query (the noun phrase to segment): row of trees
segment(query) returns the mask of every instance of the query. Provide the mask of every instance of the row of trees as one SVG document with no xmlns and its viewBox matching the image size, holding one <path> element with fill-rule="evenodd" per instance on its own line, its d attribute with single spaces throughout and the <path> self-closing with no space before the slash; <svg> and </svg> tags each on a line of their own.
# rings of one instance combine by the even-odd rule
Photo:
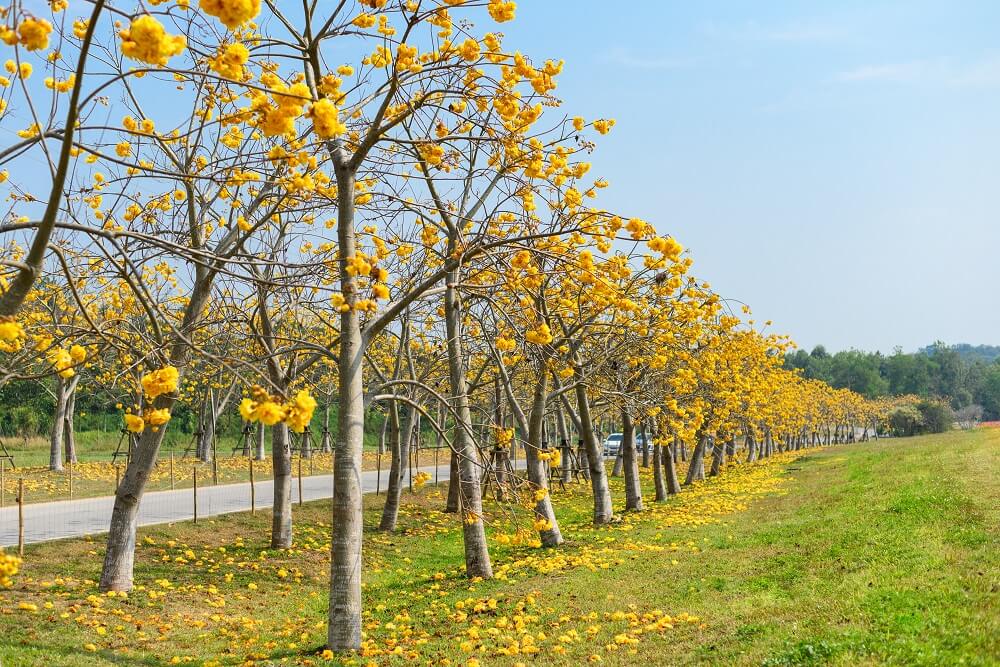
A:
<svg viewBox="0 0 1000 667">
<path fill-rule="evenodd" d="M 607 181 L 590 176 L 589 155 L 615 121 L 570 116 L 553 94 L 562 61 L 533 59 L 506 47 L 501 32 L 477 32 L 473 20 L 512 21 L 516 4 L 502 0 L 368 0 L 290 5 L 242 0 L 143 3 L 130 12 L 95 1 L 51 4 L 45 18 L 15 2 L 5 14 L 13 80 L 3 90 L 4 124 L 22 123 L 17 140 L 1 151 L 10 209 L 0 229 L 4 242 L 0 327 L 3 383 L 54 378 L 54 442 L 80 393 L 107 395 L 138 442 L 116 493 L 100 582 L 102 590 L 130 590 L 133 582 L 137 511 L 166 434 L 183 410 L 197 415 L 209 439 L 225 410 L 237 410 L 244 421 L 268 426 L 276 491 L 270 543 L 280 549 L 293 544 L 290 435 L 319 418 L 318 405 L 335 405 L 336 425 L 328 641 L 334 651 L 355 650 L 361 643 L 362 450 L 366 421 L 381 413 L 393 467 L 381 528 L 394 529 L 405 462 L 414 431 L 430 427 L 450 453 L 454 480 L 448 506 L 461 516 L 468 576 L 492 577 L 481 480 L 491 474 L 508 509 L 524 508 L 532 543 L 555 547 L 562 541 L 546 468 L 561 466 L 572 441 L 592 486 L 595 525 L 611 522 L 615 509 L 596 432 L 598 420 L 614 417 L 624 426 L 625 511 L 643 509 L 634 439 L 637 429 L 653 440 L 657 501 L 681 490 L 674 465 L 679 449 L 692 448 L 686 482 L 721 473 L 740 442 L 748 462 L 783 450 L 870 437 L 887 416 L 885 405 L 782 369 L 785 337 L 763 334 L 695 277 L 681 245 L 641 219 L 608 212 L 595 203 Z M 525 475 L 499 475 L 512 442 L 525 448 Z"/>
<path fill-rule="evenodd" d="M 816 346 L 812 351 L 798 350 L 785 356 L 785 368 L 800 370 L 805 377 L 822 380 L 835 387 L 851 389 L 869 398 L 888 396 L 915 395 L 925 398 L 942 398 L 961 416 L 975 414 L 978 408 L 989 419 L 1000 419 L 1000 356 L 989 346 L 948 345 L 937 343 L 914 353 L 905 353 L 898 349 L 891 355 L 853 350 L 829 354 L 823 346 Z"/>
</svg>

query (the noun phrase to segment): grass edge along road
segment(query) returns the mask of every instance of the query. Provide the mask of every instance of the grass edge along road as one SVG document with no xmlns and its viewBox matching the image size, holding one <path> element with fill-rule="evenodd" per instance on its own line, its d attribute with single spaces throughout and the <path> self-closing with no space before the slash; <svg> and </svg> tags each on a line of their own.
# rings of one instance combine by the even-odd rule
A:
<svg viewBox="0 0 1000 667">
<path fill-rule="evenodd" d="M 610 527 L 596 530 L 588 525 L 588 493 L 581 487 L 553 494 L 569 543 L 553 551 L 508 544 L 513 527 L 494 517 L 492 535 L 498 580 L 470 582 L 461 576 L 461 540 L 456 518 L 435 511 L 444 503 L 438 490 L 407 496 L 401 534 L 368 533 L 366 560 L 366 652 L 354 664 L 577 664 L 588 661 L 610 664 L 994 664 L 999 660 L 997 602 L 1000 429 L 835 447 L 780 457 L 758 466 L 732 466 L 721 476 Z M 286 552 L 265 550 L 266 516 L 235 515 L 197 526 L 186 524 L 140 530 L 136 590 L 128 599 L 97 597 L 94 583 L 100 566 L 100 542 L 76 540 L 30 548 L 14 589 L 0 593 L 0 653 L 5 665 L 143 665 L 176 662 L 203 665 L 332 664 L 322 656 L 329 503 L 297 507 L 296 548 Z M 382 500 L 368 496 L 367 525 L 373 524 Z"/>
</svg>

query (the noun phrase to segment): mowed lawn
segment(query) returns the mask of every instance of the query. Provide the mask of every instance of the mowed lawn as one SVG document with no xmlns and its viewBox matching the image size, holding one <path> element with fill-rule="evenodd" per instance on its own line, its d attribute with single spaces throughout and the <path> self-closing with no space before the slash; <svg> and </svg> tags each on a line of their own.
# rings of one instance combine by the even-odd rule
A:
<svg viewBox="0 0 1000 667">
<path fill-rule="evenodd" d="M 515 529 L 494 506 L 490 531 L 498 581 L 469 582 L 461 576 L 461 536 L 457 518 L 440 513 L 443 489 L 426 488 L 405 498 L 400 534 L 375 533 L 382 498 L 367 496 L 365 654 L 347 659 L 348 664 L 543 665 L 551 664 L 938 665 L 1000 664 L 1000 428 L 907 439 L 891 439 L 782 456 L 767 464 L 729 466 L 724 475 L 658 505 L 647 496 L 647 509 L 610 528 L 589 527 L 590 498 L 583 486 L 552 492 L 567 543 L 555 551 L 505 543 Z M 96 586 L 103 546 L 99 538 L 30 547 L 14 589 L 0 593 L 0 657 L 3 665 L 338 665 L 322 655 L 330 503 L 296 506 L 296 548 L 287 553 L 266 549 L 268 516 L 235 515 L 204 523 L 157 527 L 140 531 L 136 573 L 138 587 L 128 599 L 97 597 Z M 617 506 L 622 506 L 621 480 L 612 481 Z M 652 477 L 643 469 L 647 494 Z"/>
</svg>

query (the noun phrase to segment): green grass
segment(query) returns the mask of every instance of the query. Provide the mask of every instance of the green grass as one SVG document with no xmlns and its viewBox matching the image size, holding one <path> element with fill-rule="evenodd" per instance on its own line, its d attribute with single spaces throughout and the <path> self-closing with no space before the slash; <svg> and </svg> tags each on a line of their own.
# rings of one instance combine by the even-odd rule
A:
<svg viewBox="0 0 1000 667">
<path fill-rule="evenodd" d="M 831 447 L 779 465 L 729 467 L 722 477 L 606 529 L 589 527 L 589 497 L 584 488 L 552 492 L 567 543 L 555 551 L 498 545 L 494 534 L 512 530 L 492 511 L 494 562 L 505 580 L 470 582 L 461 576 L 461 529 L 454 517 L 441 514 L 442 492 L 429 488 L 407 497 L 399 534 L 366 533 L 365 567 L 366 631 L 376 650 L 400 646 L 401 656 L 356 657 L 355 664 L 464 664 L 473 655 L 483 664 L 580 664 L 595 655 L 603 664 L 878 665 L 990 665 L 1000 663 L 1000 530 L 1000 429 Z M 3 665 L 156 665 L 190 656 L 193 664 L 331 664 L 317 656 L 324 635 L 329 503 L 313 503 L 296 509 L 296 548 L 286 553 L 265 549 L 268 516 L 234 515 L 203 523 L 142 529 L 135 576 L 142 587 L 127 600 L 91 598 L 103 548 L 100 541 L 77 540 L 28 548 L 25 567 L 12 590 L 0 593 L 0 657 Z M 510 637 L 540 653 L 507 657 L 498 653 Z M 375 525 L 382 498 L 366 497 L 366 526 Z M 664 613 L 674 617 L 673 628 L 650 628 Z M 619 479 L 612 484 L 619 508 L 623 496 Z M 36 613 L 17 608 L 20 603 L 38 604 Z"/>
<path fill-rule="evenodd" d="M 82 430 L 76 432 L 77 452 L 80 461 L 89 462 L 110 462 L 122 436 L 118 431 Z M 28 437 L 3 435 L 3 441 L 18 467 L 48 466 L 49 461 L 49 440 L 47 435 L 39 435 Z M 165 457 L 172 453 L 179 459 L 189 447 L 194 452 L 193 438 L 191 434 L 168 428 L 160 452 Z M 220 458 L 230 457 L 236 446 L 242 446 L 238 435 L 219 434 L 216 446 Z M 370 451 L 377 449 L 379 435 L 365 432 L 365 450 Z M 313 427 L 313 437 L 314 447 L 319 447 L 322 427 Z M 266 441 L 267 450 L 270 451 L 270 439 L 269 434 Z M 428 438 L 425 432 L 425 440 L 432 441 L 432 437 Z M 331 433 L 335 436 L 336 431 L 331 428 Z M 125 443 L 120 451 L 125 452 Z"/>
<path fill-rule="evenodd" d="M 82 431 L 77 434 L 78 462 L 72 472 L 72 494 L 69 465 L 62 471 L 48 470 L 49 442 L 43 437 L 5 439 L 8 450 L 14 457 L 16 469 L 4 460 L 0 488 L 0 506 L 15 502 L 20 477 L 25 479 L 25 503 L 34 503 L 77 498 L 112 495 L 126 464 L 124 453 L 115 460 L 113 454 L 118 446 L 120 434 L 95 431 Z M 146 490 L 153 491 L 192 487 L 193 468 L 198 468 L 199 484 L 210 484 L 216 476 L 219 484 L 249 481 L 249 463 L 245 457 L 232 453 L 239 440 L 229 436 L 220 436 L 217 445 L 218 458 L 215 465 L 199 462 L 192 453 L 185 456 L 185 451 L 191 443 L 191 436 L 169 431 L 160 452 L 158 464 L 148 480 Z M 390 462 L 388 455 L 377 456 L 377 440 L 367 438 L 365 446 L 363 466 L 365 470 L 388 469 Z M 316 453 L 313 459 L 302 461 L 303 476 L 329 474 L 332 467 L 332 455 Z M 271 479 L 272 473 L 271 460 L 255 464 L 255 478 L 259 480 Z M 433 449 L 424 449 L 413 465 L 428 465 L 434 463 Z M 319 449 L 321 434 L 313 436 L 313 448 Z M 298 460 L 293 462 L 293 475 L 298 473 Z M 270 458 L 270 442 L 268 438 L 266 453 Z M 438 462 L 444 462 L 444 453 L 440 452 Z M 171 477 L 171 456 L 174 471 Z"/>
</svg>

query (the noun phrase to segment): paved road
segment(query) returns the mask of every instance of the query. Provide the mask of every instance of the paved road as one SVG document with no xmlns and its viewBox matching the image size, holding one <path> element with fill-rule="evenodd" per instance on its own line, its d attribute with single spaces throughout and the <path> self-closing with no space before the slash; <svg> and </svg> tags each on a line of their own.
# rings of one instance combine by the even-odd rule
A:
<svg viewBox="0 0 1000 667">
<path fill-rule="evenodd" d="M 107 532 L 114 501 L 114 496 L 28 504 L 24 506 L 25 543 L 35 543 Z M 189 520 L 193 517 L 193 491 L 189 489 L 146 493 L 141 501 L 139 513 L 139 525 L 143 526 Z M 249 482 L 224 485 L 200 487 L 198 491 L 198 518 L 249 510 L 251 505 Z M 333 475 L 302 477 L 302 496 L 305 501 L 318 500 L 332 497 Z M 18 508 L 9 506 L 0 509 L 0 546 L 12 546 L 18 544 Z M 267 480 L 255 483 L 255 504 L 258 509 L 269 509 L 273 502 L 273 481 Z M 365 493 L 376 492 L 377 471 L 367 471 L 362 474 L 362 487 Z M 438 467 L 438 480 L 444 483 L 449 477 L 449 464 L 445 463 Z M 384 491 L 387 485 L 388 471 L 382 470 L 379 488 Z M 293 503 L 298 501 L 298 481 L 296 477 L 293 481 L 292 495 Z M 434 481 L 434 466 L 418 468 L 432 476 L 430 483 Z"/>
</svg>

